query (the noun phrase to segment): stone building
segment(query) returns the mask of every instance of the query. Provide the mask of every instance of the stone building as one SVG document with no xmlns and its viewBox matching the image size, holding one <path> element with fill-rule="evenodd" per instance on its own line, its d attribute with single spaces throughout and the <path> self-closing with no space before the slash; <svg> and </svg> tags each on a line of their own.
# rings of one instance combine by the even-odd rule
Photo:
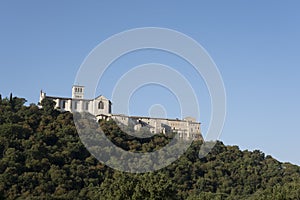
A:
<svg viewBox="0 0 300 200">
<path fill-rule="evenodd" d="M 105 97 L 101 95 L 93 99 L 85 99 L 84 96 L 84 86 L 73 85 L 72 90 L 72 98 L 59 97 L 51 96 L 47 96 L 45 92 L 41 91 L 40 94 L 40 98 L 39 102 L 41 103 L 41 101 L 45 98 L 51 99 L 56 103 L 55 108 L 61 110 L 61 111 L 78 112 L 88 112 L 94 115 L 94 116 L 105 115 L 111 114 L 111 101 L 109 100 Z"/>
<path fill-rule="evenodd" d="M 128 126 L 132 126 L 135 131 L 138 131 L 142 129 L 147 129 L 153 134 L 163 133 L 164 134 L 174 132 L 178 134 L 180 138 L 189 139 L 198 139 L 202 140 L 203 139 L 201 134 L 200 123 L 198 122 L 193 118 L 189 117 L 185 118 L 182 120 L 178 119 L 156 118 L 147 117 L 139 116 L 129 116 L 123 115 L 113 114 L 109 117 L 113 119 L 117 122 L 122 125 Z"/>
<path fill-rule="evenodd" d="M 156 134 L 160 133 L 165 134 L 173 132 L 179 134 L 179 137 L 185 139 L 194 139 L 203 140 L 201 133 L 200 124 L 195 118 L 187 117 L 181 120 L 177 119 L 156 118 L 137 116 L 128 116 L 121 114 L 112 114 L 111 108 L 112 104 L 110 100 L 105 97 L 101 95 L 93 99 L 84 99 L 84 86 L 74 85 L 72 88 L 72 98 L 68 98 L 51 96 L 47 96 L 45 92 L 41 91 L 40 94 L 40 102 L 45 98 L 52 99 L 56 103 L 55 108 L 62 111 L 77 112 L 88 112 L 95 116 L 98 120 L 101 119 L 111 119 L 115 120 L 118 124 L 123 126 L 130 127 L 135 131 L 139 131 L 143 129 L 148 130 L 152 134 Z"/>
</svg>

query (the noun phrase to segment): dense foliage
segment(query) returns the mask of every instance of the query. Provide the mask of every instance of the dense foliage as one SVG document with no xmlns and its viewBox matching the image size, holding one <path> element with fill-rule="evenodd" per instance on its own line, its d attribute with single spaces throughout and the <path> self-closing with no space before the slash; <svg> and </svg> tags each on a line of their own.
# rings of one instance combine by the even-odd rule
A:
<svg viewBox="0 0 300 200">
<path fill-rule="evenodd" d="M 201 142 L 195 142 L 181 158 L 166 168 L 152 173 L 135 174 L 120 172 L 107 167 L 100 163 L 85 149 L 78 136 L 72 118 L 72 114 L 68 112 L 61 113 L 53 109 L 53 102 L 44 100 L 42 109 L 33 104 L 24 107 L 25 99 L 14 97 L 0 99 L 0 199 L 274 199 L 300 199 L 300 168 L 291 164 L 278 162 L 270 156 L 265 156 L 261 151 L 242 151 L 236 146 L 225 146 L 219 141 L 209 155 L 201 159 L 197 158 Z M 159 148 L 168 142 L 169 138 L 162 135 L 155 136 L 150 140 L 140 140 L 129 137 L 120 130 L 113 122 L 101 122 L 103 129 L 109 138 L 122 148 L 133 151 L 150 151 Z"/>
</svg>

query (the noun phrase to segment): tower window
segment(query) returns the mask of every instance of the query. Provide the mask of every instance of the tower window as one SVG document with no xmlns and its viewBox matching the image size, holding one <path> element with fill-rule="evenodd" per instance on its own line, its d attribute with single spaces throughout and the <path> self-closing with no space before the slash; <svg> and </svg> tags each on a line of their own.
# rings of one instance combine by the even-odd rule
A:
<svg viewBox="0 0 300 200">
<path fill-rule="evenodd" d="M 98 104 L 98 109 L 104 109 L 104 104 L 101 100 Z"/>
</svg>

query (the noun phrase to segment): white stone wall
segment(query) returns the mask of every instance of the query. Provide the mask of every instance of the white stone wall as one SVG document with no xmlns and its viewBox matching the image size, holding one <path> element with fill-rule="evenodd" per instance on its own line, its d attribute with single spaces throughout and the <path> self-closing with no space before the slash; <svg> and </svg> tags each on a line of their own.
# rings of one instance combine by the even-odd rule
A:
<svg viewBox="0 0 300 200">
<path fill-rule="evenodd" d="M 117 122 L 121 123 L 126 126 L 130 125 L 129 124 L 129 117 L 124 115 L 112 115 L 111 118 Z"/>
<path fill-rule="evenodd" d="M 139 117 L 133 117 L 122 115 L 112 115 L 112 117 L 111 118 L 122 124 L 126 126 L 128 126 L 128 122 L 131 121 L 135 123 L 134 128 L 134 130 L 138 131 L 142 128 L 144 127 L 148 128 L 151 133 L 155 134 L 162 133 L 177 132 L 181 138 L 186 139 L 202 139 L 200 127 L 200 123 L 191 120 L 187 121 L 188 120 L 163 119 L 159 118 Z"/>
</svg>

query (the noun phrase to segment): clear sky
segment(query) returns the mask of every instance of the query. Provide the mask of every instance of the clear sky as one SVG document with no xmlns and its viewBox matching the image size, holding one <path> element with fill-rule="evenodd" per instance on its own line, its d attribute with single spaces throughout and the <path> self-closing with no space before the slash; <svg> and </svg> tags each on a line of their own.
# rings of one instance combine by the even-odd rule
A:
<svg viewBox="0 0 300 200">
<path fill-rule="evenodd" d="M 205 48 L 218 66 L 226 88 L 227 98 L 227 117 L 221 139 L 225 144 L 238 145 L 243 149 L 258 149 L 280 160 L 300 164 L 300 78 L 300 1 L 283 1 L 180 1 L 105 1 L 32 1 L 0 1 L 0 93 L 4 96 L 8 96 L 10 92 L 17 96 L 24 97 L 31 103 L 37 103 L 41 88 L 50 95 L 63 96 L 70 96 L 76 73 L 84 59 L 92 49 L 102 41 L 114 34 L 133 28 L 144 27 L 162 27 L 177 30 L 193 38 Z M 148 107 L 155 103 L 171 102 L 173 97 L 161 88 L 150 88 L 146 86 L 135 93 L 132 98 L 135 106 L 131 105 L 133 114 L 147 114 Z M 124 66 L 132 66 L 143 63 L 154 62 L 166 63 L 178 69 L 182 62 L 162 53 L 154 51 L 137 53 L 122 63 L 122 59 L 117 61 Z M 200 120 L 203 124 L 203 130 L 207 130 L 210 114 L 209 96 L 205 88 L 201 86 L 202 90 L 196 94 L 200 97 Z M 117 80 L 117 74 L 121 75 L 125 68 L 117 67 L 118 62 L 115 68 L 111 68 L 107 80 Z M 113 82 L 111 84 L 101 85 L 98 92 L 110 97 Z M 152 99 L 144 96 L 150 93 L 155 89 L 162 102 L 156 102 Z M 166 110 L 178 109 L 175 103 L 166 105 Z M 182 70 L 188 78 L 191 71 Z M 176 112 L 170 112 L 170 117 L 176 117 Z"/>
</svg>

